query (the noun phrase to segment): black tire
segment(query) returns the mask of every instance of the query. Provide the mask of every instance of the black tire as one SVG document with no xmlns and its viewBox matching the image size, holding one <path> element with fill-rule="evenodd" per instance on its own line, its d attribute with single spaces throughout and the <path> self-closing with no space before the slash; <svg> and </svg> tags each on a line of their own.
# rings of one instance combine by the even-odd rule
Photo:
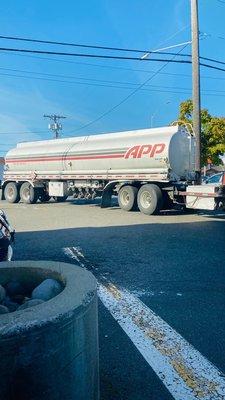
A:
<svg viewBox="0 0 225 400">
<path fill-rule="evenodd" d="M 20 190 L 20 197 L 22 202 L 28 204 L 33 204 L 37 202 L 39 196 L 38 189 L 33 187 L 29 182 L 24 182 L 21 187 Z"/>
<path fill-rule="evenodd" d="M 53 197 L 55 201 L 59 203 L 64 202 L 66 201 L 68 196 L 55 196 Z"/>
<path fill-rule="evenodd" d="M 134 186 L 128 185 L 124 185 L 126 186 L 121 187 L 118 194 L 118 201 L 120 208 L 126 211 L 132 211 L 137 209 L 137 197 L 138 189 Z"/>
<path fill-rule="evenodd" d="M 5 200 L 9 202 L 10 203 L 18 203 L 20 199 L 20 196 L 17 184 L 14 182 L 11 182 L 7 183 L 4 189 L 4 194 Z"/>
<path fill-rule="evenodd" d="M 145 184 L 139 189 L 137 198 L 138 206 L 141 212 L 147 215 L 155 215 L 159 213 L 163 206 L 163 197 L 161 189 L 156 185 L 154 184 Z"/>
</svg>

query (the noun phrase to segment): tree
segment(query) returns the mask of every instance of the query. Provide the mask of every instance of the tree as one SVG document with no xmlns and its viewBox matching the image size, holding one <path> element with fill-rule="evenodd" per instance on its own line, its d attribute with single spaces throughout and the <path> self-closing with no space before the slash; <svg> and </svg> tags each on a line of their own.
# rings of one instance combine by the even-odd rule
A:
<svg viewBox="0 0 225 400">
<path fill-rule="evenodd" d="M 225 151 L 225 117 L 215 117 L 210 115 L 207 109 L 202 109 L 201 112 L 201 161 L 202 165 L 208 164 L 209 159 L 215 165 L 223 164 L 220 157 L 224 155 Z M 192 124 L 193 104 L 192 100 L 188 99 L 180 104 L 179 110 L 179 114 L 178 119 L 187 123 Z"/>
</svg>

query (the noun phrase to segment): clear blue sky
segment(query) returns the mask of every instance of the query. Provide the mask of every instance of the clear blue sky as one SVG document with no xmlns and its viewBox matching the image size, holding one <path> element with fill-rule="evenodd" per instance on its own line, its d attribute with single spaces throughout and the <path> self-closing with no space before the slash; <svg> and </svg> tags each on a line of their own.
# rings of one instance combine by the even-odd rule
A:
<svg viewBox="0 0 225 400">
<path fill-rule="evenodd" d="M 120 106 L 103 118 L 82 130 L 77 129 L 95 119 L 121 101 L 137 87 L 162 67 L 162 62 L 126 61 L 48 56 L 27 56 L 0 52 L 0 74 L 1 78 L 0 93 L 0 155 L 18 141 L 48 138 L 52 137 L 47 128 L 47 121 L 43 119 L 43 113 L 62 113 L 68 117 L 63 122 L 65 135 L 75 130 L 74 135 L 79 135 L 141 128 L 166 125 L 177 118 L 179 102 L 191 97 L 191 65 L 169 64 L 147 84 L 144 90 L 140 90 Z M 85 0 L 67 1 L 51 0 L 0 0 L 0 35 L 14 36 L 97 45 L 146 49 L 155 49 L 190 40 L 190 0 Z M 209 35 L 200 42 L 202 56 L 215 58 L 225 61 L 223 49 L 225 44 L 225 4 L 219 0 L 199 0 L 200 31 Z M 202 68 L 202 106 L 208 108 L 212 114 L 224 116 L 225 72 L 219 72 Z M 1 47 L 11 47 L 94 53 L 94 50 L 7 41 L 0 39 Z M 26 134 L 5 135 L 7 132 L 31 132 Z M 191 49 L 189 45 L 183 52 L 190 53 Z M 34 130 L 42 133 L 33 134 Z"/>
</svg>

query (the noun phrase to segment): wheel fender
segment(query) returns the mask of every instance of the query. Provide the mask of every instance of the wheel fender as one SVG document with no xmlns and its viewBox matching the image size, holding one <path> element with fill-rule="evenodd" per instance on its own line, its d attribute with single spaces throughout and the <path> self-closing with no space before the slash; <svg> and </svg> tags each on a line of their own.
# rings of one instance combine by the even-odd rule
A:
<svg viewBox="0 0 225 400">
<path fill-rule="evenodd" d="M 26 182 L 30 184 L 33 188 L 43 188 L 45 186 L 44 183 L 39 182 L 35 182 L 32 180 L 26 180 L 24 181 L 19 183 L 20 185 L 20 186 L 24 183 Z"/>
<path fill-rule="evenodd" d="M 118 183 L 118 181 L 110 181 L 112 182 L 108 182 L 104 188 L 102 193 L 101 204 L 101 208 L 106 208 L 111 206 L 111 199 L 113 192 L 113 190 Z"/>
</svg>

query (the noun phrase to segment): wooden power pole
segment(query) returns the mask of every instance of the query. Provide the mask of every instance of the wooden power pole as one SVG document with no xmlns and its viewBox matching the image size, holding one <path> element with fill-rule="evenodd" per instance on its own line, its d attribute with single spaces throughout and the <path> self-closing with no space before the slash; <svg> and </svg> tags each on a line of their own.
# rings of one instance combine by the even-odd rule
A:
<svg viewBox="0 0 225 400">
<path fill-rule="evenodd" d="M 199 34 L 198 11 L 198 0 L 191 0 L 191 15 L 192 37 L 192 88 L 193 110 L 193 129 L 196 139 L 195 167 L 196 177 L 196 183 L 201 183 L 201 119 L 200 84 L 200 77 L 199 54 Z"/>
</svg>

